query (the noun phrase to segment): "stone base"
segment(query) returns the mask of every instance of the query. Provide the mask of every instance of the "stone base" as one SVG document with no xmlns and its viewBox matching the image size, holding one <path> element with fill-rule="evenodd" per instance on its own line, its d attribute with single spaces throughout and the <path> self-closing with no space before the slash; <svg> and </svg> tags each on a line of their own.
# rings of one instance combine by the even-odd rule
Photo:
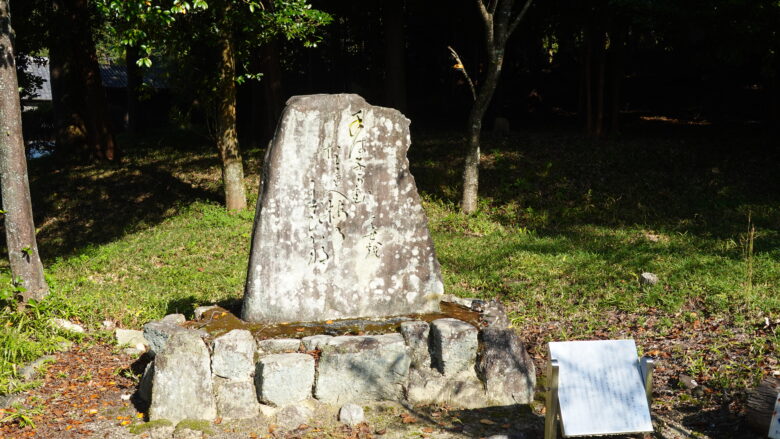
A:
<svg viewBox="0 0 780 439">
<path fill-rule="evenodd" d="M 302 403 L 313 398 L 326 403 L 341 405 L 352 402 L 393 401 L 414 405 L 441 404 L 468 409 L 531 403 L 535 385 L 534 366 L 517 334 L 502 324 L 507 321 L 501 310 L 484 302 L 460 300 L 484 313 L 481 330 L 469 323 L 450 318 L 429 322 L 408 320 L 393 334 L 357 336 L 318 336 L 295 339 L 255 341 L 248 330 L 235 329 L 213 339 L 203 331 L 190 329 L 172 321 L 148 323 L 147 334 L 170 334 L 163 343 L 156 343 L 157 356 L 144 375 L 138 395 L 151 403 L 150 412 L 152 418 L 213 419 L 217 416 L 229 419 L 251 418 L 268 405 L 283 407 Z"/>
</svg>

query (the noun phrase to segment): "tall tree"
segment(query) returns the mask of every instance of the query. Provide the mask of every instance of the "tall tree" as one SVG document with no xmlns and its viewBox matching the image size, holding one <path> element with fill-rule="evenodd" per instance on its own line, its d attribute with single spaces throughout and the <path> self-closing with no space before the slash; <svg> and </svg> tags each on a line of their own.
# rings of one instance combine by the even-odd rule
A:
<svg viewBox="0 0 780 439">
<path fill-rule="evenodd" d="M 0 0 L 0 183 L 2 194 L 2 203 L 5 214 L 5 226 L 9 260 L 13 277 L 24 289 L 22 296 L 24 300 L 43 298 L 49 292 L 45 280 L 36 242 L 24 146 L 22 135 L 21 110 L 13 47 L 13 35 L 8 0 Z"/>
<path fill-rule="evenodd" d="M 110 122 L 107 101 L 101 78 L 93 33 L 90 6 L 87 0 L 53 0 L 52 26 L 62 32 L 50 32 L 50 66 L 58 148 L 61 152 L 74 153 L 86 157 L 99 160 L 116 161 L 119 157 Z"/>
<path fill-rule="evenodd" d="M 457 66 L 466 76 L 471 86 L 474 102 L 469 114 L 467 122 L 467 151 L 463 175 L 463 191 L 461 205 L 461 212 L 468 214 L 472 213 L 477 210 L 478 200 L 479 168 L 480 156 L 480 138 L 484 116 L 490 104 L 500 76 L 503 65 L 507 41 L 524 17 L 531 5 L 533 0 L 527 0 L 519 12 L 513 12 L 515 0 L 490 0 L 488 4 L 481 0 L 476 0 L 480 16 L 484 25 L 484 40 L 487 51 L 487 71 L 477 91 L 474 86 L 464 66 L 456 52 L 452 51 Z"/>
</svg>

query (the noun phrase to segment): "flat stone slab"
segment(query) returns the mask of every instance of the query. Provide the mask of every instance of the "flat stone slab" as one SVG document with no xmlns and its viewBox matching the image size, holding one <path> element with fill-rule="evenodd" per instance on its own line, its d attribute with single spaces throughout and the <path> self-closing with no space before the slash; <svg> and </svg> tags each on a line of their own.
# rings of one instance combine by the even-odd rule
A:
<svg viewBox="0 0 780 439">
<path fill-rule="evenodd" d="M 254 228 L 252 248 L 242 311 L 243 319 L 252 322 L 318 321 L 360 317 L 403 315 L 437 311 L 443 288 L 439 265 L 406 155 L 410 143 L 409 120 L 396 110 L 369 105 L 356 94 L 296 96 L 289 100 L 266 156 Z"/>
<path fill-rule="evenodd" d="M 258 398 L 264 403 L 276 406 L 283 406 L 303 401 L 311 396 L 315 373 L 315 362 L 312 356 L 299 353 L 289 353 L 287 354 L 274 354 L 263 357 L 259 360 L 255 377 Z"/>
<path fill-rule="evenodd" d="M 300 339 L 285 338 L 283 339 L 272 339 L 262 340 L 257 342 L 258 348 L 258 354 L 263 355 L 285 353 L 292 353 L 296 352 L 300 349 L 301 343 Z"/>
<path fill-rule="evenodd" d="M 209 352 L 205 343 L 195 331 L 186 331 L 173 334 L 164 348 L 156 354 L 154 366 L 154 379 L 149 416 L 150 420 L 165 419 L 176 422 L 186 419 L 214 420 L 217 416 L 216 403 L 213 392 L 213 384 Z"/>
<path fill-rule="evenodd" d="M 363 401 L 402 400 L 404 387 L 409 373 L 410 360 L 403 338 L 399 333 L 376 336 L 345 336 L 335 337 L 327 344 L 322 346 L 318 369 L 318 376 L 315 388 L 315 397 L 324 402 L 341 403 Z"/>
</svg>

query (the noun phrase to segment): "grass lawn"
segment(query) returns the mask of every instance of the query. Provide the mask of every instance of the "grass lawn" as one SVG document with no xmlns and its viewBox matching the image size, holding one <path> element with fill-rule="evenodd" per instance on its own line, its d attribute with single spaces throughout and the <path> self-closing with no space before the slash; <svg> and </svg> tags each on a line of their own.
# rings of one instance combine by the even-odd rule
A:
<svg viewBox="0 0 780 439">
<path fill-rule="evenodd" d="M 746 391 L 763 376 L 779 371 L 780 281 L 780 152 L 769 133 L 713 127 L 637 123 L 628 127 L 625 139 L 593 142 L 565 129 L 534 128 L 510 136 L 485 138 L 481 185 L 482 209 L 468 218 L 457 213 L 462 146 L 453 133 L 413 133 L 410 160 L 425 205 L 448 292 L 462 296 L 501 299 L 539 366 L 543 365 L 546 341 L 633 337 L 644 352 L 659 358 L 655 410 L 676 412 L 694 426 L 703 412 L 719 422 L 714 428 L 726 428 L 743 407 Z M 121 167 L 60 165 L 50 159 L 29 164 L 40 249 L 53 292 L 37 312 L 68 317 L 97 330 L 104 319 L 132 328 L 171 312 L 190 313 L 196 305 L 218 302 L 233 307 L 242 296 L 254 211 L 227 214 L 220 205 L 220 175 L 216 155 L 196 138 L 178 132 L 124 142 L 128 158 Z M 15 367 L 54 347 L 59 336 L 27 311 L 19 314 L 7 306 L 0 316 L 7 340 L 0 363 L 0 392 L 15 388 Z M 245 152 L 252 206 L 255 202 L 262 151 Z M 693 377 L 701 386 L 685 390 L 678 385 L 680 373 Z M 639 275 L 646 271 L 658 274 L 658 285 L 640 285 Z"/>
</svg>

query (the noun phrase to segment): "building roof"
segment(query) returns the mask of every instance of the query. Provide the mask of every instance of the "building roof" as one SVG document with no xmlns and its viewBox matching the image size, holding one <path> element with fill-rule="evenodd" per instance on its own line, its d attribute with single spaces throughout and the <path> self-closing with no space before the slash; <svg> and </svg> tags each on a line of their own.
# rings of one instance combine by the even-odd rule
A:
<svg viewBox="0 0 780 439">
<path fill-rule="evenodd" d="M 42 58 L 44 63 L 40 64 L 34 62 L 28 63 L 24 70 L 29 74 L 32 74 L 43 80 L 40 86 L 31 91 L 33 101 L 50 101 L 52 99 L 49 64 L 48 58 Z M 107 88 L 127 88 L 127 73 L 126 66 L 113 64 L 100 64 L 102 84 Z M 153 68 L 144 71 L 144 84 L 153 88 L 160 89 L 167 88 L 167 84 L 164 78 L 164 74 L 160 68 Z"/>
</svg>

